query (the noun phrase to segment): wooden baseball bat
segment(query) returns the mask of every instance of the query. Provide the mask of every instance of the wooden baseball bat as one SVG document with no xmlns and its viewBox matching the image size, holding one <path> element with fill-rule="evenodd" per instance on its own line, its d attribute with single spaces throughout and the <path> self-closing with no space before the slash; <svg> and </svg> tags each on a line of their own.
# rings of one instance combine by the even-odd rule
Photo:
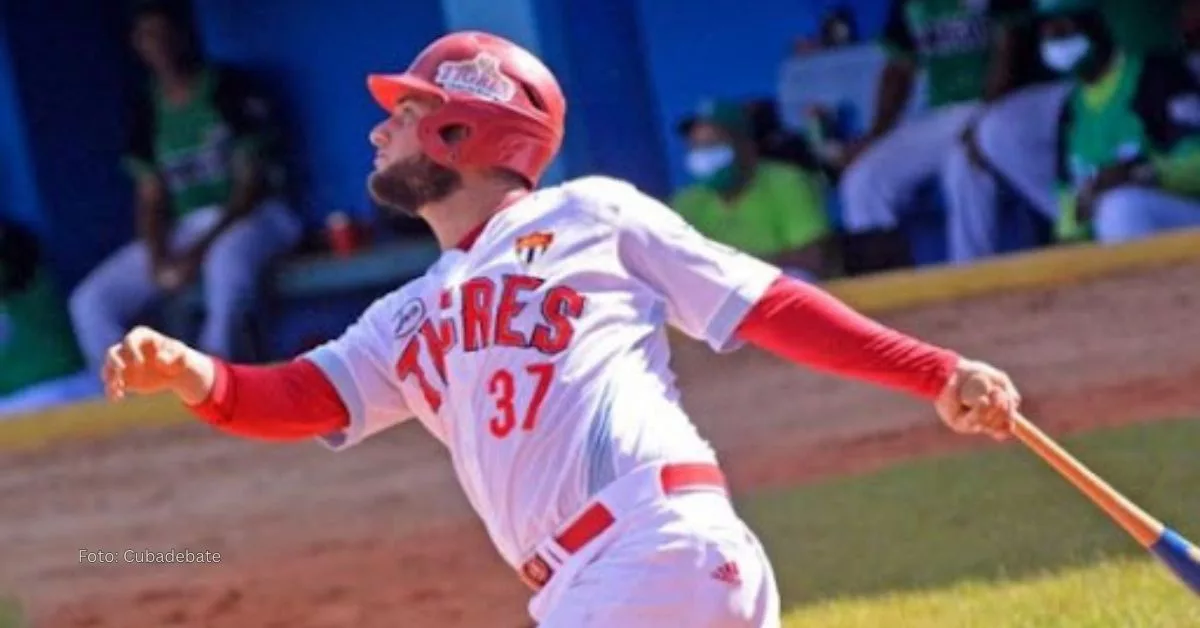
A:
<svg viewBox="0 0 1200 628">
<path fill-rule="evenodd" d="M 1141 545 L 1153 554 L 1186 585 L 1196 594 L 1200 596 L 1200 550 L 1181 535 L 1152 516 L 1117 491 L 1024 417 L 1018 413 L 1010 420 L 1010 432 L 1083 493 Z"/>
</svg>

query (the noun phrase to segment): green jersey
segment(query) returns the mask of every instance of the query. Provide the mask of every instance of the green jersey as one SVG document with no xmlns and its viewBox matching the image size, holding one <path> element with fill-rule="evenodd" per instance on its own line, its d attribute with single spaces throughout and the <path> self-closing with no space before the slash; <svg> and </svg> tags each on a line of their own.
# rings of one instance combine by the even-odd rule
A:
<svg viewBox="0 0 1200 628">
<path fill-rule="evenodd" d="M 1108 73 L 1093 84 L 1075 86 L 1063 110 L 1059 125 L 1058 178 L 1064 204 L 1059 234 L 1065 238 L 1083 237 L 1083 229 L 1074 221 L 1073 200 L 1078 190 L 1103 169 L 1124 163 L 1145 161 L 1155 165 L 1163 188 L 1185 194 L 1197 195 L 1193 169 L 1200 152 L 1200 88 L 1181 56 L 1125 54 L 1117 57 Z"/>
<path fill-rule="evenodd" d="M 982 98 L 991 60 L 994 36 L 998 28 L 1028 16 L 1031 9 L 1028 0 L 893 0 L 883 36 L 883 44 L 891 53 L 913 59 L 927 70 L 929 106 L 937 106 Z"/>
<path fill-rule="evenodd" d="M 261 150 L 268 139 L 271 116 L 266 101 L 254 93 L 245 78 L 229 70 L 207 67 L 200 70 L 192 97 L 185 103 L 173 103 L 166 99 L 158 85 L 152 85 L 136 102 L 129 151 L 124 163 L 136 177 L 156 173 L 162 177 L 168 189 L 174 214 L 179 217 L 202 207 L 225 204 L 232 193 L 234 158 L 250 156 L 262 159 Z"/>
</svg>

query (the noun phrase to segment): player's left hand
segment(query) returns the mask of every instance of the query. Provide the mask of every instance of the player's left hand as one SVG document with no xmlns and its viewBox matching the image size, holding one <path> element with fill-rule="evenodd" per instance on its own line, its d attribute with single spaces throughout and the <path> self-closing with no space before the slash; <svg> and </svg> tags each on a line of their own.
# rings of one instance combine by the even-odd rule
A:
<svg viewBox="0 0 1200 628">
<path fill-rule="evenodd" d="M 1011 419 L 1019 409 L 1021 397 L 1010 377 L 995 367 L 981 362 L 963 359 L 940 396 L 935 402 L 935 409 L 943 422 L 952 430 L 961 434 L 985 434 L 997 440 L 1005 440 L 1011 436 L 1010 427 Z"/>
</svg>

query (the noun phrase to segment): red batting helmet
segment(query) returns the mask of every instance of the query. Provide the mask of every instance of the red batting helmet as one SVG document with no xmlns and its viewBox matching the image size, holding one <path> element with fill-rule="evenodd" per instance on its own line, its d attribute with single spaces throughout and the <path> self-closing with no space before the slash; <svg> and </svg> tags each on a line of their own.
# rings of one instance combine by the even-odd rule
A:
<svg viewBox="0 0 1200 628">
<path fill-rule="evenodd" d="M 428 96 L 440 101 L 441 106 L 420 120 L 417 131 L 421 149 L 432 161 L 451 168 L 504 168 L 520 175 L 534 187 L 561 146 L 564 129 L 565 99 L 552 72 L 530 52 L 507 40 L 487 33 L 470 31 L 445 35 L 425 48 L 403 74 L 373 74 L 368 77 L 368 88 L 374 99 L 390 113 L 398 102 L 407 96 Z M 447 131 L 457 127 L 465 131 L 449 143 Z"/>
</svg>

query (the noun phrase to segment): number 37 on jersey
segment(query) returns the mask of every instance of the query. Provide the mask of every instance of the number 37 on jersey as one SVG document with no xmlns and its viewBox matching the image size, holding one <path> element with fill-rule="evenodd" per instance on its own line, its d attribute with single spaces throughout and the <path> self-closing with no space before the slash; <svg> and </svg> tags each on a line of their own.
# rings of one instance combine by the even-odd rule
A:
<svg viewBox="0 0 1200 628">
<path fill-rule="evenodd" d="M 453 351 L 470 354 L 491 348 L 529 349 L 529 356 L 543 356 L 524 362 L 516 361 L 492 371 L 480 384 L 484 388 L 468 394 L 484 392 L 494 400 L 495 411 L 488 421 L 488 429 L 495 438 L 507 438 L 514 430 L 531 431 L 536 428 L 541 407 L 555 378 L 554 364 L 549 359 L 569 347 L 575 334 L 575 322 L 583 315 L 586 298 L 569 286 L 561 285 L 546 288 L 544 279 L 528 275 L 506 274 L 498 281 L 488 277 L 476 277 L 465 281 L 456 291 L 444 290 L 439 297 L 439 316 L 424 316 L 424 308 L 419 301 L 402 309 L 398 324 L 398 335 L 407 333 L 408 339 L 395 365 L 396 374 L 402 382 L 415 381 L 430 408 L 436 413 L 444 402 L 431 377 L 437 377 L 444 387 L 457 380 L 455 374 L 447 372 L 447 358 Z M 425 354 L 435 373 L 428 373 L 421 358 Z M 523 408 L 516 405 L 518 396 L 529 399 Z M 528 393 L 519 395 L 523 387 L 528 387 Z M 415 326 L 415 331 L 401 328 Z"/>
</svg>

